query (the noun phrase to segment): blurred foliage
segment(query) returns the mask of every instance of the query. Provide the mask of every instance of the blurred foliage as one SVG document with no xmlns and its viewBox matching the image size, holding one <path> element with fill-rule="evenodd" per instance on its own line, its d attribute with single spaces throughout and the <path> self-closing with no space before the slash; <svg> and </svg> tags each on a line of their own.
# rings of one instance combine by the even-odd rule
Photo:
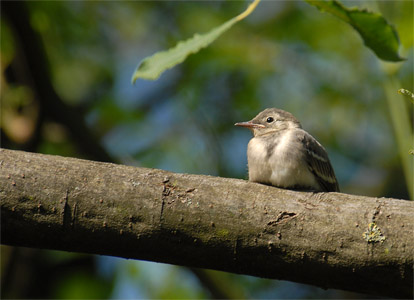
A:
<svg viewBox="0 0 414 300">
<path fill-rule="evenodd" d="M 403 61 L 398 52 L 400 44 L 398 34 L 393 26 L 388 23 L 382 15 L 355 8 L 349 9 L 337 1 L 306 0 L 306 2 L 324 12 L 328 12 L 349 24 L 359 33 L 365 44 L 368 47 L 380 58 L 387 61 Z M 240 21 L 250 14 L 261 0 L 254 0 L 244 12 L 219 26 L 212 28 L 209 32 L 201 34 L 197 33 L 191 38 L 179 42 L 172 48 L 163 51 L 157 52 L 141 61 L 132 76 L 132 83 L 139 79 L 157 80 L 163 72 L 183 62 L 190 55 L 198 52 L 202 49 L 208 46 L 236 23 Z"/>
<path fill-rule="evenodd" d="M 248 132 L 233 127 L 234 122 L 249 120 L 265 107 L 278 107 L 291 112 L 301 120 L 303 127 L 318 139 L 327 149 L 343 192 L 347 193 L 408 199 L 409 194 L 392 125 L 386 89 L 389 82 L 399 82 L 396 89 L 403 88 L 413 91 L 413 1 L 346 1 L 347 6 L 365 7 L 384 16 L 398 31 L 401 42 L 400 54 L 408 60 L 398 63 L 381 63 L 347 24 L 300 1 L 263 1 L 250 16 L 225 33 L 211 45 L 164 74 L 155 82 L 138 80 L 133 87 L 129 83 L 137 60 L 172 46 L 197 32 L 205 32 L 225 22 L 245 9 L 247 2 L 237 1 L 184 2 L 180 1 L 135 2 L 95 1 L 57 2 L 31 1 L 24 4 L 28 7 L 30 25 L 41 38 L 47 55 L 51 83 L 64 103 L 83 112 L 88 126 L 115 160 L 127 164 L 187 173 L 246 178 L 246 147 L 250 136 Z M 210 298 L 213 294 L 187 269 L 168 265 L 73 254 L 62 260 L 56 259 L 56 252 L 2 246 L 2 298 Z M 69 156 L 82 156 L 73 138 L 77 133 L 58 120 L 42 115 L 46 108 L 35 92 L 18 78 L 30 72 L 19 59 L 19 39 L 2 14 L 1 25 L 1 147 Z M 222 286 L 238 291 L 237 297 L 266 298 L 359 298 L 363 296 L 339 291 L 326 291 L 309 286 L 212 271 L 208 271 Z M 413 122 L 412 110 L 408 109 L 408 119 Z M 408 107 L 412 104 L 403 99 Z"/>
</svg>

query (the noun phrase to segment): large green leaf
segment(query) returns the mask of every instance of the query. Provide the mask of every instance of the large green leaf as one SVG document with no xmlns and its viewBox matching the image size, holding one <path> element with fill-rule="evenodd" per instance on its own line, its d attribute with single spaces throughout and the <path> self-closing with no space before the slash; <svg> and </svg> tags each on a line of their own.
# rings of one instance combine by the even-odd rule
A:
<svg viewBox="0 0 414 300">
<path fill-rule="evenodd" d="M 142 60 L 136 69 L 132 77 L 132 84 L 139 78 L 154 80 L 158 78 L 165 71 L 184 61 L 190 54 L 196 53 L 209 45 L 221 35 L 239 21 L 243 19 L 252 12 L 260 1 L 261 0 L 254 0 L 244 12 L 221 25 L 204 34 L 196 34 L 191 38 L 180 42 L 174 47 L 168 50 L 155 53 L 155 54 Z"/>
<path fill-rule="evenodd" d="M 398 35 L 394 27 L 387 22 L 380 14 L 369 12 L 367 10 L 356 8 L 348 8 L 343 6 L 342 4 L 335 0 L 328 1 L 322 0 L 304 0 L 308 3 L 318 8 L 319 10 L 327 12 L 350 24 L 361 36 L 366 46 L 373 50 L 376 55 L 383 60 L 390 61 L 400 61 L 405 60 L 398 55 L 399 41 Z"/>
</svg>

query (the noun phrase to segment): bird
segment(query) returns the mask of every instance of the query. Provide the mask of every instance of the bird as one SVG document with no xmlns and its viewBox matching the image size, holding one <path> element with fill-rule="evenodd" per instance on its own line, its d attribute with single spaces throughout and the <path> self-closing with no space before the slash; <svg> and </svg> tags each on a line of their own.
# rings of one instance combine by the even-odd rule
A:
<svg viewBox="0 0 414 300">
<path fill-rule="evenodd" d="M 281 188 L 304 191 L 323 192 L 339 192 L 339 186 L 334 171 L 324 147 L 311 135 L 303 129 L 299 121 L 289 112 L 276 108 L 267 108 L 250 121 L 237 123 L 234 125 L 250 129 L 253 134 L 253 138 L 248 142 L 247 153 L 249 181 L 270 185 Z"/>
</svg>

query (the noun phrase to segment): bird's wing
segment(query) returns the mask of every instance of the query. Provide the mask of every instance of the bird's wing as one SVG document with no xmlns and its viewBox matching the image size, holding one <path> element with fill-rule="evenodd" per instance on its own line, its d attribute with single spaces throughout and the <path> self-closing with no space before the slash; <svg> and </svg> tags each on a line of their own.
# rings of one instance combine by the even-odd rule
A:
<svg viewBox="0 0 414 300">
<path fill-rule="evenodd" d="M 306 160 L 308 164 L 309 169 L 315 176 L 319 184 L 324 191 L 331 192 L 339 192 L 339 188 L 337 180 L 333 169 L 330 162 L 327 154 L 325 150 L 321 144 L 314 138 L 309 134 L 305 133 L 302 140 L 306 150 Z"/>
</svg>

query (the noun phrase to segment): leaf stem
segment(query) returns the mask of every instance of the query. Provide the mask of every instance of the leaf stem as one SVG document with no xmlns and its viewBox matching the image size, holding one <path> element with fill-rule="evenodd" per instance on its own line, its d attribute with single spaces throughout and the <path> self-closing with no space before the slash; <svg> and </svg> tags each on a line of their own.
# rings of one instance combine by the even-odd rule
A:
<svg viewBox="0 0 414 300">
<path fill-rule="evenodd" d="M 245 11 L 240 14 L 236 17 L 236 20 L 239 21 L 243 19 L 249 15 L 256 7 L 261 0 L 253 0 L 255 1 L 251 3 Z"/>
</svg>

